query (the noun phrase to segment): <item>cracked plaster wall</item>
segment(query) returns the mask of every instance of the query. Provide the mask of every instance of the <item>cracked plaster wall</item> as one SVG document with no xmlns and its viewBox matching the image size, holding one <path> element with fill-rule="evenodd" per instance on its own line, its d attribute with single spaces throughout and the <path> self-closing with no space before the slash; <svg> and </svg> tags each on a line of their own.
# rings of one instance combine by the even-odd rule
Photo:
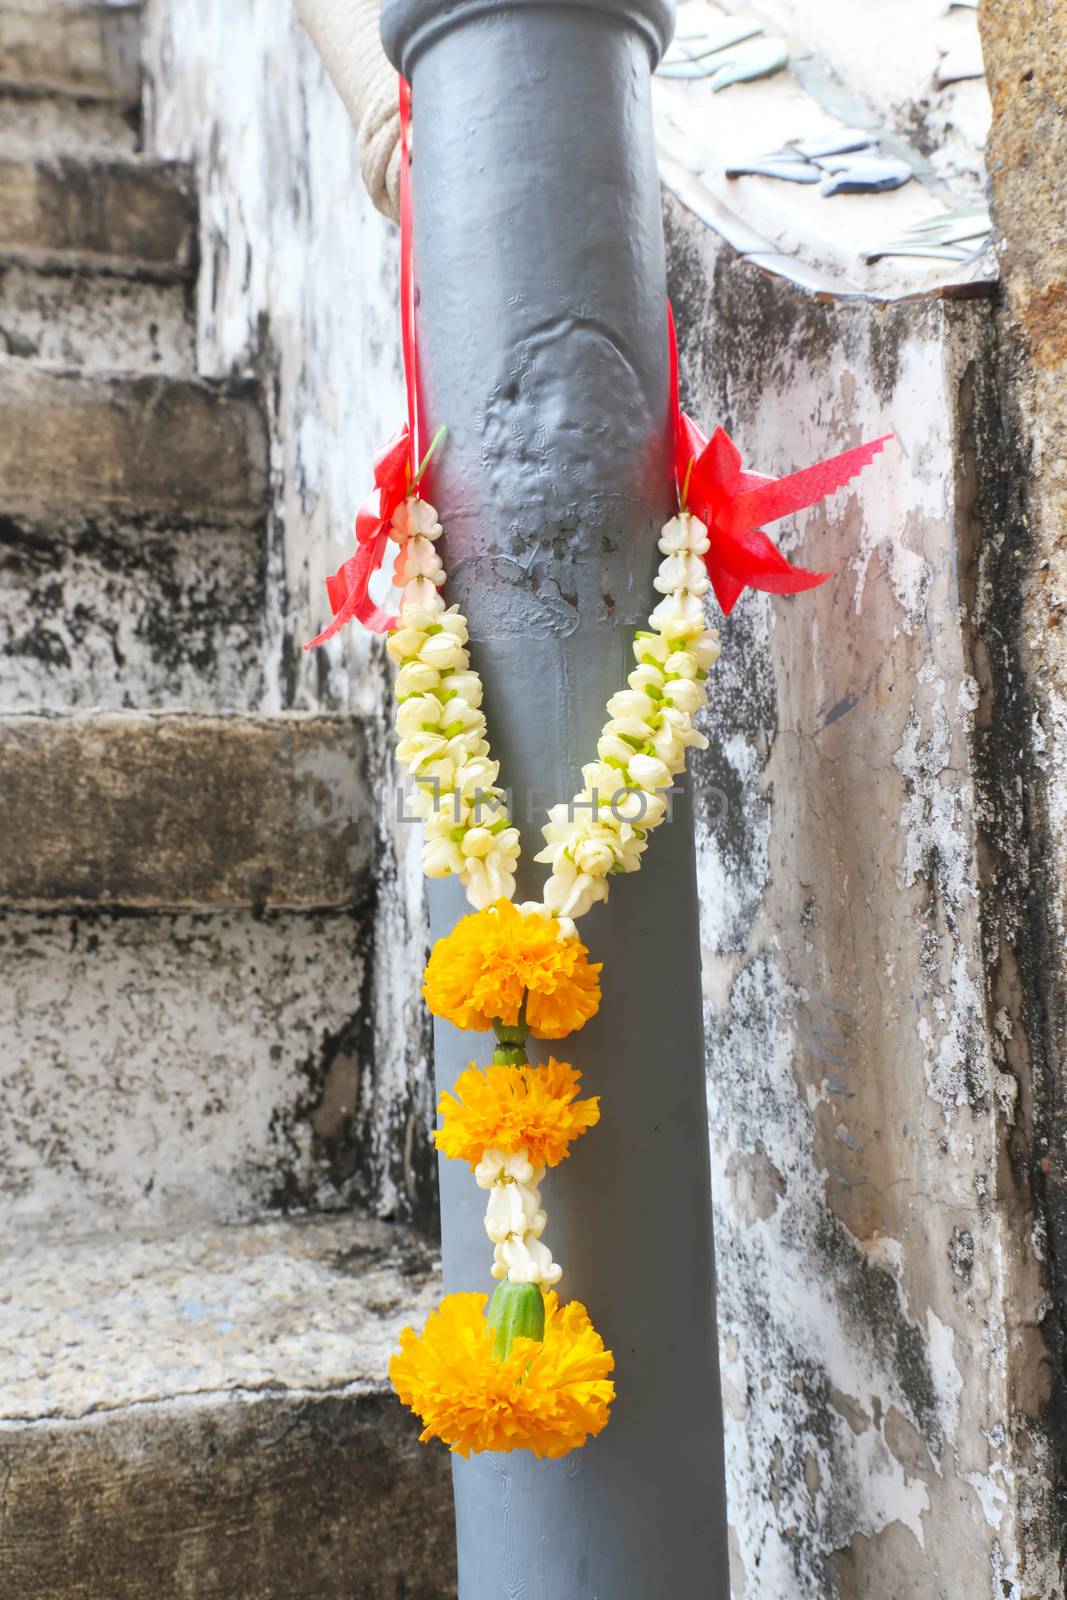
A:
<svg viewBox="0 0 1067 1600">
<path fill-rule="evenodd" d="M 1001 272 L 996 376 L 1003 440 L 1000 474 L 989 487 L 1000 511 L 998 535 L 989 545 L 980 577 L 991 728 L 986 747 L 989 870 L 998 885 L 998 916 L 987 927 L 988 959 L 1003 1020 L 1003 1055 L 1020 1084 L 1018 1125 L 1012 1153 L 1042 1248 L 1048 1285 L 1042 1327 L 1048 1344 L 1050 1396 L 1044 1412 L 1059 1464 L 1054 1519 L 1061 1552 L 1067 1547 L 1067 987 L 1063 957 L 1067 938 L 1067 571 L 1067 259 L 1063 222 L 1067 155 L 1067 8 L 1062 0 L 1027 0 L 1006 9 L 980 1 L 979 20 L 993 112 L 987 161 Z M 1006 725 L 1015 735 L 1008 750 L 995 732 Z M 1040 1522 L 1031 1535 L 1037 1544 L 1046 1534 Z"/>
<path fill-rule="evenodd" d="M 759 469 L 779 472 L 889 430 L 898 440 L 857 485 L 779 529 L 793 558 L 836 574 L 827 586 L 790 602 L 747 595 L 726 623 L 711 705 L 711 748 L 702 759 L 699 843 L 712 1141 L 735 1600 L 932 1596 L 1028 1600 L 1060 1595 L 1051 1500 L 1042 1281 L 1023 1188 L 1006 1154 L 1016 1118 L 1017 1081 L 997 1044 L 1011 1022 L 995 1010 L 984 972 L 984 899 L 977 725 L 988 715 L 971 632 L 986 502 L 976 457 L 997 447 L 993 319 L 987 302 L 826 305 L 737 261 L 674 203 L 669 208 L 672 290 L 682 338 L 683 404 L 710 422 L 723 421 Z"/>
<path fill-rule="evenodd" d="M 246 527 L 180 528 L 177 556 L 137 506 L 77 548 L 84 573 L 67 584 L 76 671 L 64 651 L 25 659 L 14 636 L 6 709 L 157 705 L 215 711 L 350 710 L 366 732 L 365 759 L 355 788 L 309 773 L 308 802 L 321 826 L 350 831 L 359 864 L 373 855 L 372 887 L 352 910 L 326 915 L 170 917 L 83 913 L 73 918 L 15 914 L 4 919 L 3 952 L 11 1004 L 0 1021 L 0 1211 L 5 1229 L 25 1235 L 239 1220 L 283 1209 L 332 1209 L 360 1201 L 381 1214 L 433 1218 L 435 1188 L 426 1024 L 418 988 L 426 935 L 414 829 L 396 825 L 386 724 L 388 690 L 382 650 L 357 633 L 312 656 L 299 648 L 324 619 L 324 577 L 350 548 L 352 518 L 376 443 L 394 428 L 403 402 L 396 325 L 396 235 L 363 194 L 353 132 L 292 10 L 277 5 L 151 0 L 142 22 L 146 83 L 145 151 L 192 163 L 202 266 L 196 294 L 196 370 L 210 378 L 248 378 L 270 417 L 272 497 L 265 549 Z M 125 359 L 108 298 L 86 307 L 87 368 L 117 368 Z M 44 592 L 67 557 L 54 517 L 18 580 Z M 119 656 L 145 606 L 173 628 L 175 652 Z M 87 633 L 79 619 L 100 612 L 119 619 L 117 635 Z"/>
<path fill-rule="evenodd" d="M 189 160 L 195 168 L 200 214 L 201 271 L 198 298 L 197 357 L 199 371 L 214 378 L 253 371 L 261 380 L 271 422 L 273 499 L 267 572 L 267 681 L 263 709 L 348 709 L 366 720 L 369 782 L 378 817 L 377 883 L 363 1025 L 374 1064 L 375 1093 L 361 1150 L 365 1195 L 380 1213 L 431 1216 L 436 1182 L 427 1133 L 432 1114 L 427 1035 L 418 987 L 425 942 L 422 886 L 414 828 L 397 825 L 386 732 L 388 681 L 381 645 L 352 629 L 324 650 L 308 654 L 300 647 L 327 619 L 324 578 L 350 551 L 353 514 L 364 493 L 374 448 L 398 425 L 403 395 L 396 325 L 397 231 L 374 211 L 362 187 L 354 132 L 292 8 L 261 1 L 231 7 L 214 0 L 149 0 L 145 14 L 146 144 L 160 156 Z M 359 974 L 353 968 L 345 983 L 353 1010 L 359 1003 Z"/>
</svg>

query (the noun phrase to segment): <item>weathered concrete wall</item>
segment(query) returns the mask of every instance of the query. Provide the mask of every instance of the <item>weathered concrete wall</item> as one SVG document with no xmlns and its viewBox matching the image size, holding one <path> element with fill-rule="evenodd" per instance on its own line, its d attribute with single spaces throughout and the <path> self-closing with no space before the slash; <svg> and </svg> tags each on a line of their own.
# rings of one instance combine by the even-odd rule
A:
<svg viewBox="0 0 1067 1600">
<path fill-rule="evenodd" d="M 85 125 L 85 100 L 18 99 L 36 113 L 7 161 L 0 213 L 0 407 L 6 423 L 0 448 L 0 705 L 13 771 L 3 900 L 49 908 L 85 902 L 76 923 L 15 918 L 6 925 L 6 990 L 20 999 L 0 1016 L 0 1119 L 7 1156 L 0 1221 L 17 1230 L 234 1219 L 281 1206 L 339 1206 L 359 1197 L 381 1213 L 433 1216 L 427 1033 L 418 990 L 425 934 L 413 828 L 395 826 L 385 725 L 389 692 L 380 651 L 356 636 L 313 658 L 299 649 L 323 617 L 323 576 L 347 549 L 373 446 L 394 426 L 402 402 L 395 328 L 395 244 L 362 195 L 353 134 L 295 19 L 285 9 L 158 4 L 143 25 L 153 105 L 138 156 L 135 112 L 140 13 L 8 8 L 0 22 L 0 73 L 48 86 L 80 73 L 117 125 Z M 333 874 L 275 902 L 308 913 L 263 925 L 253 879 L 282 881 L 309 856 Z M 277 712 L 337 712 L 310 767 Z M 159 912 L 224 907 L 228 915 L 187 928 Z M 230 892 L 242 853 L 250 895 Z M 301 981 L 283 984 L 287 940 Z M 198 712 L 153 723 L 130 712 Z M 286 793 L 266 777 L 292 766 Z"/>
<path fill-rule="evenodd" d="M 426 1031 L 419 990 L 425 940 L 422 885 L 415 828 L 396 824 L 387 751 L 388 680 L 381 648 L 354 629 L 322 651 L 307 655 L 301 647 L 327 617 L 324 578 L 351 549 L 354 512 L 368 489 L 372 451 L 397 425 L 404 408 L 397 331 L 396 230 L 373 209 L 362 188 L 354 132 L 292 9 L 260 1 L 239 8 L 207 0 L 149 0 L 145 16 L 146 142 L 158 156 L 192 162 L 199 196 L 201 273 L 198 301 L 197 360 L 202 376 L 220 379 L 252 371 L 262 378 L 271 416 L 273 497 L 267 552 L 267 683 L 261 708 L 353 710 L 365 718 L 370 742 L 368 784 L 379 820 L 372 1005 L 376 1113 L 367 1125 L 365 1158 L 374 1177 L 370 1197 L 382 1213 L 411 1208 L 429 1217 L 435 1189 L 426 1135 L 432 1119 Z M 335 796 L 342 817 L 351 796 Z"/>
<path fill-rule="evenodd" d="M 353 513 L 368 491 L 368 468 L 373 452 L 404 415 L 397 325 L 396 230 L 374 210 L 362 187 L 354 131 L 292 8 L 259 1 L 235 8 L 210 0 L 148 0 L 145 43 L 148 103 L 146 140 L 156 155 L 193 162 L 200 202 L 201 284 L 198 305 L 198 364 L 208 378 L 257 369 L 268 379 L 276 447 L 277 569 L 284 580 L 274 621 L 280 697 L 297 708 L 353 705 L 363 691 L 377 698 L 381 681 L 365 667 L 375 647 L 355 629 L 327 650 L 306 656 L 299 647 L 328 615 L 323 579 L 351 549 Z"/>
<path fill-rule="evenodd" d="M 1038 1325 L 1042 1307 L 1024 1201 L 1009 1160 L 1018 1089 L 999 1044 L 1009 1025 L 985 986 L 983 940 L 986 885 L 977 815 L 978 722 L 985 707 L 971 624 L 983 513 L 976 459 L 996 445 L 992 316 L 987 302 L 827 305 L 744 264 L 672 204 L 671 267 L 689 408 L 733 430 L 754 466 L 778 472 L 890 429 L 899 441 L 852 491 L 797 519 L 792 558 L 837 572 L 827 587 L 791 602 L 747 596 L 726 624 L 711 713 L 712 748 L 699 764 L 705 806 L 700 838 L 712 1128 L 735 1597 L 1051 1596 L 1058 1593 L 1044 1472 L 1051 1466 L 1039 1426 L 1029 1426 L 1046 1384 Z M 1026 1510 L 1046 1516 L 1044 1544 L 1025 1549 Z"/>
</svg>

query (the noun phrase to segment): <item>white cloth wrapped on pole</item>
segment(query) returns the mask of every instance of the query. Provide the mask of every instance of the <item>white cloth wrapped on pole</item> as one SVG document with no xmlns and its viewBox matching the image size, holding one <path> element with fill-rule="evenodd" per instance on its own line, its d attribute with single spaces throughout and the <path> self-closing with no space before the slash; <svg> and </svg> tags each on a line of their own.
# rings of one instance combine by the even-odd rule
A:
<svg viewBox="0 0 1067 1600">
<path fill-rule="evenodd" d="M 361 175 L 375 208 L 395 221 L 399 216 L 400 133 L 396 73 L 384 55 L 379 34 L 380 0 L 296 0 L 296 9 L 350 117 L 357 134 Z"/>
</svg>

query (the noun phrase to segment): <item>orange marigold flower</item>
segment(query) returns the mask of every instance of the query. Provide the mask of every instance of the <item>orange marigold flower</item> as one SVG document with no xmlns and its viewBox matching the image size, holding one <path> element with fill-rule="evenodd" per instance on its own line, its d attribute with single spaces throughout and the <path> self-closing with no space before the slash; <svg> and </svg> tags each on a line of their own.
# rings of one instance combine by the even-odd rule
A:
<svg viewBox="0 0 1067 1600">
<path fill-rule="evenodd" d="M 579 1070 L 551 1057 L 546 1065 L 515 1067 L 494 1064 L 483 1070 L 472 1064 L 459 1078 L 452 1093 L 442 1095 L 437 1108 L 444 1124 L 436 1134 L 436 1146 L 448 1156 L 477 1166 L 488 1148 L 509 1154 L 524 1148 L 533 1167 L 552 1167 L 567 1157 L 571 1142 L 597 1123 L 600 1117 L 598 1096 L 578 1100 Z"/>
<path fill-rule="evenodd" d="M 530 1449 L 540 1458 L 559 1458 L 600 1432 L 607 1423 L 615 1386 L 608 1378 L 615 1364 L 580 1303 L 573 1301 L 562 1307 L 552 1291 L 545 1296 L 546 1319 L 543 1342 L 517 1337 L 504 1361 L 493 1356 L 493 1334 L 485 1318 L 486 1294 L 453 1293 L 431 1314 L 421 1335 L 408 1328 L 401 1334 L 401 1350 L 390 1361 L 390 1377 L 400 1398 L 424 1422 L 423 1443 L 436 1436 L 465 1458 L 473 1451 Z"/>
<path fill-rule="evenodd" d="M 431 1011 L 464 1029 L 485 1031 L 497 1020 L 508 1026 L 517 1025 L 525 998 L 525 1018 L 535 1038 L 559 1039 L 581 1027 L 597 1011 L 600 1001 L 599 964 L 590 964 L 586 947 L 575 937 L 560 940 L 558 920 L 520 911 L 509 901 L 502 899 L 484 910 L 461 919 L 450 934 L 435 944 L 426 969 L 423 992 Z"/>
</svg>

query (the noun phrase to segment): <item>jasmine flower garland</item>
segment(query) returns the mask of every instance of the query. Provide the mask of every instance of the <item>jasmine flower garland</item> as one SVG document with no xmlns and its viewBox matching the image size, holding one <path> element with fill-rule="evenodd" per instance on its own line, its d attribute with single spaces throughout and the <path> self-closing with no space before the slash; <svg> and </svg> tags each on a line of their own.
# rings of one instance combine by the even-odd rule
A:
<svg viewBox="0 0 1067 1600">
<path fill-rule="evenodd" d="M 634 640 L 635 667 L 626 688 L 610 698 L 595 760 L 582 767 L 584 786 L 571 802 L 551 807 L 543 832 L 547 846 L 534 858 L 551 866 L 542 901 L 526 903 L 522 909 L 572 920 L 608 897 L 608 876 L 637 871 L 650 834 L 669 813 L 664 795 L 685 766 L 687 749 L 707 745 L 692 719 L 705 702 L 704 680 L 719 656 L 718 634 L 704 626 L 703 598 L 710 586 L 702 557 L 709 547 L 706 527 L 696 517 L 684 511 L 664 525 L 658 545 L 664 557 L 653 585 L 665 596 Z M 475 910 L 513 896 L 521 841 L 508 816 L 497 763 L 491 759 L 479 675 L 471 669 L 466 618 L 440 597 L 446 574 L 434 543 L 443 531 L 433 506 L 410 495 L 395 512 L 390 531 L 400 544 L 393 578 L 402 591 L 398 629 L 390 635 L 387 648 L 397 666 L 397 758 L 416 781 L 412 809 L 424 822 L 423 869 L 430 878 L 458 875 Z"/>
<path fill-rule="evenodd" d="M 390 634 L 386 649 L 399 668 L 396 683 L 397 758 L 416 781 L 412 808 L 424 821 L 423 870 L 431 879 L 457 875 L 465 886 L 470 903 L 478 909 L 514 894 L 520 835 L 509 823 L 504 792 L 497 784 L 498 764 L 489 758 L 481 678 L 470 666 L 466 620 L 455 607 L 447 609 L 439 591 L 446 578 L 434 542 L 443 532 L 435 510 L 425 501 L 409 494 L 394 513 L 390 532 L 400 545 L 393 577 L 402 594 L 397 630 Z"/>
<path fill-rule="evenodd" d="M 599 1117 L 598 1101 L 578 1099 L 578 1073 L 565 1062 L 533 1067 L 525 1053 L 528 1037 L 559 1039 L 580 1028 L 599 1006 L 598 970 L 577 935 L 575 920 L 608 897 L 610 877 L 637 872 L 651 835 L 668 817 L 666 796 L 692 749 L 707 745 L 694 720 L 705 702 L 707 675 L 720 656 L 718 633 L 704 625 L 710 554 L 709 526 L 685 506 L 661 528 L 656 589 L 661 597 L 633 642 L 634 664 L 625 686 L 609 699 L 594 759 L 582 768 L 583 786 L 570 802 L 551 807 L 538 860 L 549 868 L 542 900 L 513 905 L 520 838 L 509 817 L 482 710 L 482 681 L 471 663 L 466 618 L 440 594 L 447 578 L 435 543 L 443 532 L 434 507 L 418 495 L 418 474 L 392 510 L 387 535 L 400 546 L 393 568 L 402 603 L 386 648 L 397 666 L 397 758 L 415 780 L 414 810 L 424 823 L 423 867 L 428 877 L 458 876 L 475 911 L 433 947 L 423 990 L 432 1012 L 463 1029 L 494 1030 L 497 1042 L 490 1067 L 470 1066 L 439 1104 L 438 1148 L 448 1157 L 467 1160 L 487 1199 L 484 1226 L 493 1251 L 490 1274 L 499 1283 L 491 1301 L 484 1295 L 449 1295 L 419 1335 L 407 1328 L 389 1369 L 399 1396 L 423 1418 L 423 1438 L 439 1437 L 457 1452 L 528 1448 L 540 1455 L 561 1456 L 606 1426 L 613 1397 L 613 1359 L 580 1303 L 560 1306 L 554 1291 L 564 1272 L 544 1239 L 548 1218 L 540 1190 L 547 1171 Z"/>
<path fill-rule="evenodd" d="M 441 1437 L 453 1450 L 530 1448 L 541 1454 L 562 1454 L 605 1426 L 614 1391 L 608 1377 L 614 1362 L 581 1306 L 571 1303 L 558 1318 L 554 1288 L 564 1273 L 543 1238 L 548 1219 L 540 1193 L 546 1170 L 599 1115 L 597 1102 L 577 1100 L 578 1073 L 564 1062 L 532 1067 L 524 1049 L 529 1034 L 560 1038 L 583 1024 L 599 1003 L 599 988 L 573 921 L 608 896 L 608 877 L 637 870 L 650 833 L 668 816 L 664 794 L 684 769 L 687 749 L 707 743 L 692 722 L 705 699 L 704 680 L 720 654 L 717 635 L 704 627 L 706 527 L 684 510 L 663 526 L 656 588 L 663 596 L 634 642 L 635 665 L 626 687 L 610 699 L 595 759 L 582 769 L 584 786 L 571 803 L 551 807 L 538 860 L 551 867 L 542 901 L 512 906 L 520 836 L 508 818 L 482 710 L 482 683 L 469 658 L 466 618 L 440 596 L 446 577 L 435 543 L 443 531 L 433 506 L 410 493 L 394 512 L 389 533 L 400 546 L 393 579 L 402 592 L 398 623 L 386 646 L 397 667 L 397 756 L 415 781 L 414 809 L 424 822 L 423 870 L 431 877 L 458 875 L 476 912 L 434 947 L 423 990 L 433 1012 L 464 1028 L 494 1028 L 498 1042 L 491 1067 L 470 1066 L 439 1106 L 438 1146 L 447 1156 L 470 1159 L 476 1183 L 488 1194 L 484 1225 L 494 1251 L 490 1272 L 499 1285 L 486 1311 L 486 1296 L 449 1295 L 420 1336 L 408 1329 L 390 1369 L 397 1392 L 424 1420 L 423 1438 Z M 528 1347 L 556 1353 L 546 1365 L 545 1406 L 569 1424 L 554 1432 L 533 1415 L 532 1361 L 512 1369 L 513 1354 Z"/>
<path fill-rule="evenodd" d="M 422 866 L 429 877 L 458 876 L 474 909 L 431 952 L 423 991 L 432 1012 L 462 1028 L 496 1033 L 492 1063 L 483 1070 L 473 1063 L 439 1104 L 438 1147 L 447 1158 L 467 1160 L 487 1199 L 484 1226 L 493 1250 L 494 1295 L 449 1294 L 419 1334 L 406 1328 L 389 1370 L 398 1394 L 423 1420 L 423 1440 L 438 1436 L 454 1451 L 532 1449 L 538 1456 L 561 1457 L 606 1426 L 614 1394 L 613 1359 L 580 1303 L 559 1304 L 554 1287 L 564 1272 L 543 1239 L 548 1219 L 540 1197 L 544 1175 L 599 1118 L 598 1100 L 578 1097 L 578 1072 L 566 1062 L 529 1063 L 527 1038 L 561 1039 L 585 1024 L 600 1004 L 599 972 L 578 938 L 574 920 L 608 898 L 610 877 L 637 871 L 651 835 L 668 817 L 666 794 L 685 767 L 688 749 L 707 744 L 693 721 L 705 701 L 707 675 L 719 657 L 718 634 L 704 625 L 704 601 L 710 587 L 727 614 L 746 587 L 796 594 L 829 576 L 792 567 L 761 526 L 817 502 L 847 483 L 888 442 L 883 438 L 777 480 L 743 470 L 741 452 L 721 428 L 708 440 L 679 407 L 677 347 L 668 305 L 673 455 L 680 510 L 661 529 L 656 590 L 662 596 L 633 642 L 635 664 L 624 687 L 610 698 L 594 758 L 582 768 L 582 787 L 572 801 L 551 807 L 538 860 L 549 868 L 542 900 L 513 905 L 520 846 L 488 741 L 481 679 L 471 664 L 466 618 L 441 596 L 446 574 L 436 545 L 443 527 L 419 485 L 444 429 L 420 462 L 409 168 L 410 90 L 401 80 L 401 322 L 409 420 L 374 458 L 374 490 L 356 516 L 356 551 L 326 583 L 334 618 L 311 644 L 323 644 L 353 617 L 383 634 L 396 667 L 397 758 L 415 781 L 414 809 L 425 825 Z M 370 598 L 369 585 L 392 539 L 399 546 L 392 573 L 402 601 L 393 619 Z"/>
<path fill-rule="evenodd" d="M 608 718 L 597 745 L 597 760 L 582 767 L 584 787 L 570 803 L 553 806 L 543 831 L 547 846 L 534 858 L 552 867 L 544 893 L 544 905 L 553 914 L 577 918 L 608 896 L 608 876 L 637 871 L 649 834 L 665 820 L 668 810 L 664 795 L 684 768 L 689 747 L 706 748 L 707 740 L 694 726 L 693 716 L 705 703 L 704 680 L 720 654 L 718 634 L 704 626 L 703 598 L 710 586 L 702 556 L 710 548 L 706 528 L 697 518 L 684 511 L 664 525 L 658 545 L 664 557 L 653 586 L 665 596 L 649 617 L 649 629 L 638 633 L 633 644 L 636 666 L 627 679 L 629 687 L 607 701 Z"/>
</svg>

